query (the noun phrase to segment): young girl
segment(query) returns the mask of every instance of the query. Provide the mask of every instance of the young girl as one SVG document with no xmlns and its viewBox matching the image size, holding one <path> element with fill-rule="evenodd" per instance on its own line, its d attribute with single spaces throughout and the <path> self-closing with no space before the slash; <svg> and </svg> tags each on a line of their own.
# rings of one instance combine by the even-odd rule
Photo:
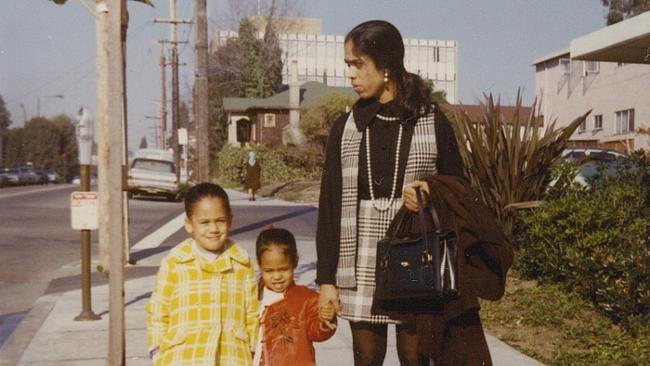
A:
<svg viewBox="0 0 650 366">
<path fill-rule="evenodd" d="M 185 198 L 185 229 L 192 237 L 173 248 L 161 264 L 151 298 L 147 306 L 147 330 L 151 356 L 155 365 L 193 366 L 202 365 L 251 365 L 258 329 L 258 312 L 257 285 L 252 264 L 247 253 L 228 239 L 232 216 L 229 200 L 225 191 L 219 186 L 209 183 L 201 183 L 191 188 Z"/>
<path fill-rule="evenodd" d="M 334 333 L 334 329 L 325 326 L 319 318 L 318 293 L 312 290 L 294 283 L 294 271 L 298 263 L 298 258 L 295 238 L 288 230 L 277 228 L 270 228 L 259 233 L 256 244 L 256 254 L 262 277 L 261 301 L 262 305 L 260 340 L 255 355 L 254 366 L 274 366 L 295 365 L 306 366 L 315 365 L 315 352 L 312 343 L 328 340 Z M 334 306 L 323 310 L 319 316 L 334 322 Z"/>
</svg>

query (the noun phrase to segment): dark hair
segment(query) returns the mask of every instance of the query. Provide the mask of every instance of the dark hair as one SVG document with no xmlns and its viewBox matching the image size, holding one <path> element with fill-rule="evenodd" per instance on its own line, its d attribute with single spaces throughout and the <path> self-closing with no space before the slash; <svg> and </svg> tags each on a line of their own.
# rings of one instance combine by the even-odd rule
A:
<svg viewBox="0 0 650 366">
<path fill-rule="evenodd" d="M 261 258 L 262 254 L 274 246 L 278 247 L 282 250 L 284 255 L 288 256 L 295 268 L 297 266 L 299 257 L 298 256 L 296 243 L 294 235 L 288 230 L 281 228 L 270 228 L 262 231 L 258 236 L 256 242 L 256 253 L 258 264 L 261 264 Z"/>
<path fill-rule="evenodd" d="M 398 29 L 389 22 L 381 20 L 371 20 L 360 24 L 353 28 L 345 37 L 345 43 L 351 42 L 354 50 L 371 58 L 377 67 L 388 71 L 389 78 L 395 81 L 397 87 L 396 100 L 397 104 L 409 111 L 412 116 L 417 117 L 431 112 L 433 103 L 432 90 L 431 85 L 423 80 L 419 75 L 407 72 L 404 66 L 404 42 Z"/>
<path fill-rule="evenodd" d="M 220 199 L 226 209 L 228 216 L 231 217 L 232 213 L 228 196 L 224 189 L 218 185 L 211 183 L 200 183 L 190 188 L 187 192 L 184 199 L 185 212 L 188 218 L 191 218 L 195 205 L 201 200 L 208 197 Z"/>
</svg>

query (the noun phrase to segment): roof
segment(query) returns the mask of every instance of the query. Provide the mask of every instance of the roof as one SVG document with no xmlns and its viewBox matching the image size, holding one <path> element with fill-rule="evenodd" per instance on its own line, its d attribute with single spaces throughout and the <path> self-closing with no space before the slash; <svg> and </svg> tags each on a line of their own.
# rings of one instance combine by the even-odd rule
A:
<svg viewBox="0 0 650 366">
<path fill-rule="evenodd" d="M 467 113 L 472 121 L 483 121 L 483 110 L 481 105 L 455 104 L 447 104 L 448 107 L 453 111 L 457 113 L 463 112 Z M 500 106 L 503 121 L 508 123 L 513 120 L 516 108 L 515 106 Z M 521 106 L 519 114 L 527 119 L 530 115 L 532 111 L 532 107 L 525 106 Z M 540 126 L 543 125 L 543 121 L 540 116 Z"/>
<path fill-rule="evenodd" d="M 231 97 L 223 98 L 223 106 L 225 111 L 234 112 L 240 111 L 241 112 L 252 109 L 289 109 L 289 88 L 286 86 L 284 90 L 268 98 L 235 98 Z M 356 94 L 351 87 L 336 87 L 328 86 L 322 83 L 314 81 L 308 81 L 300 86 L 300 108 L 308 107 L 321 97 L 331 93 L 336 93 L 356 97 Z"/>
<path fill-rule="evenodd" d="M 646 12 L 578 38 L 571 41 L 570 51 L 573 58 L 582 60 L 650 64 L 650 12 Z"/>
<path fill-rule="evenodd" d="M 530 65 L 535 65 L 554 59 L 559 58 L 563 56 L 569 56 L 570 54 L 570 50 L 571 49 L 567 48 L 562 50 L 554 52 L 542 57 L 535 59 L 531 61 Z"/>
</svg>

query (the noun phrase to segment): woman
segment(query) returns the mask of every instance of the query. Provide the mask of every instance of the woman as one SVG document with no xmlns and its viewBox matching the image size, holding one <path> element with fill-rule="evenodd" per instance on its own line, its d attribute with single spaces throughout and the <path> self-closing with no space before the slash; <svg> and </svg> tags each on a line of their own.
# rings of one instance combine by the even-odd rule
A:
<svg viewBox="0 0 650 366">
<path fill-rule="evenodd" d="M 248 191 L 249 196 L 248 201 L 256 201 L 255 194 L 256 192 L 261 186 L 260 180 L 261 176 L 261 168 L 259 162 L 256 161 L 255 152 L 251 150 L 248 154 L 248 159 L 247 163 L 245 167 L 245 176 L 244 189 Z"/>
<path fill-rule="evenodd" d="M 317 282 L 320 286 L 320 306 L 334 304 L 340 316 L 350 321 L 352 331 L 355 365 L 382 365 L 386 353 L 387 324 L 396 324 L 398 356 L 402 365 L 414 365 L 429 364 L 418 353 L 416 328 L 412 322 L 401 321 L 371 312 L 375 280 L 376 243 L 382 238 L 395 214 L 403 203 L 412 211 L 417 210 L 414 186 L 428 191 L 428 185 L 419 179 L 431 174 L 462 175 L 462 164 L 451 126 L 442 112 L 433 104 L 431 87 L 418 76 L 407 72 L 404 67 L 404 43 L 399 31 L 389 22 L 375 20 L 362 23 L 349 32 L 345 40 L 345 60 L 353 89 L 360 97 L 349 114 L 341 116 L 333 125 L 329 138 L 321 185 L 317 235 Z"/>
</svg>

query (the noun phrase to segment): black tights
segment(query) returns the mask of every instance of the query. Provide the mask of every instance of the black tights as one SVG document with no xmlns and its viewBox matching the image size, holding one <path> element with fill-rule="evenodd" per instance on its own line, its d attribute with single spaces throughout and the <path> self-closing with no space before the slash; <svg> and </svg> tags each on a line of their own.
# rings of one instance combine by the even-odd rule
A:
<svg viewBox="0 0 650 366">
<path fill-rule="evenodd" d="M 382 366 L 385 357 L 387 344 L 387 324 L 374 324 L 363 322 L 350 322 L 353 338 L 354 360 L 355 366 Z M 425 366 L 429 364 L 427 358 L 419 354 L 417 350 L 418 342 L 416 331 L 414 324 L 402 324 L 396 326 L 396 340 L 398 356 L 401 366 Z"/>
</svg>

